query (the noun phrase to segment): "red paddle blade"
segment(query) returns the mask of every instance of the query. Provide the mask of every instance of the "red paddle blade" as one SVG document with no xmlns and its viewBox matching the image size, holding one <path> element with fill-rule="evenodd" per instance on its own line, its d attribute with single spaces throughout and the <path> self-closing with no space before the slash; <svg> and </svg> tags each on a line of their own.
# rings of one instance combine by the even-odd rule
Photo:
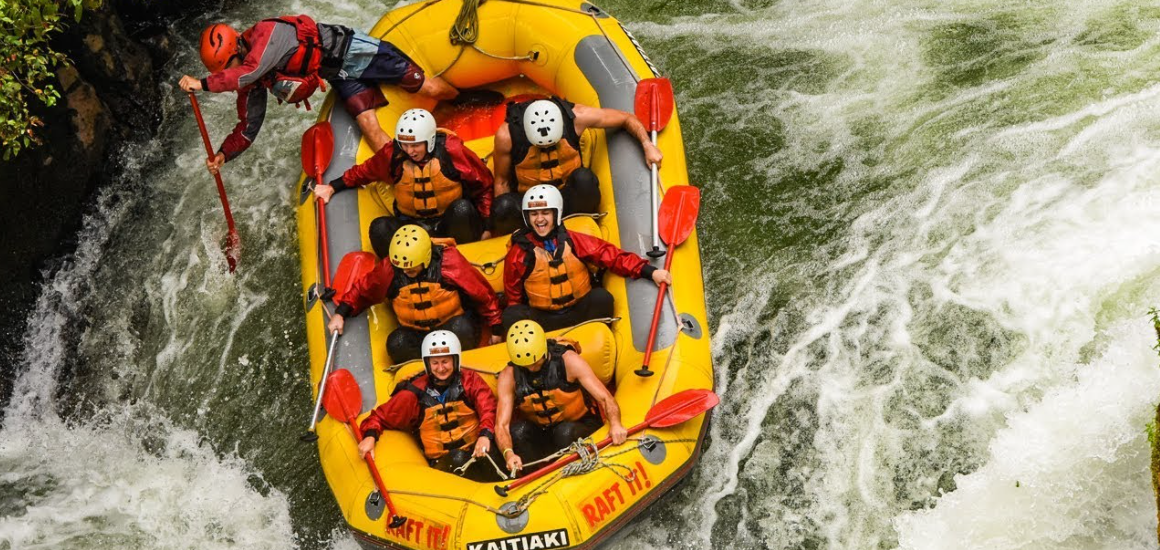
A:
<svg viewBox="0 0 1160 550">
<path fill-rule="evenodd" d="M 700 189 L 687 185 L 678 185 L 668 189 L 659 208 L 658 219 L 658 225 L 661 239 L 671 248 L 680 244 L 689 236 L 694 228 L 699 214 L 700 200 Z"/>
<path fill-rule="evenodd" d="M 660 131 L 666 127 L 672 115 L 674 103 L 673 91 L 671 81 L 666 78 L 651 78 L 640 81 L 637 85 L 634 103 L 634 111 L 637 118 L 641 120 L 646 129 Z"/>
<path fill-rule="evenodd" d="M 302 166 L 307 175 L 313 177 L 320 177 L 329 165 L 332 157 L 334 144 L 334 136 L 332 127 L 329 121 L 322 121 L 312 125 L 302 136 Z"/>
<path fill-rule="evenodd" d="M 323 406 L 329 415 L 342 422 L 346 423 L 356 419 L 361 410 L 362 399 L 359 385 L 349 370 L 341 369 L 335 371 L 328 377 L 326 391 L 323 397 Z"/>
<path fill-rule="evenodd" d="M 652 428 L 662 428 L 669 427 L 683 423 L 711 409 L 719 403 L 719 398 L 712 390 L 702 389 L 690 389 L 679 392 L 668 397 L 655 404 L 649 411 L 644 422 Z"/>
<path fill-rule="evenodd" d="M 345 293 L 349 291 L 352 285 L 358 280 L 374 269 L 378 262 L 377 258 L 373 253 L 364 251 L 353 251 L 345 255 L 340 262 L 333 283 L 336 301 L 344 297 Z"/>
<path fill-rule="evenodd" d="M 229 272 L 234 274 L 240 255 L 241 244 L 240 239 L 236 229 L 231 228 L 227 235 L 225 247 L 225 254 L 228 266 Z"/>
</svg>

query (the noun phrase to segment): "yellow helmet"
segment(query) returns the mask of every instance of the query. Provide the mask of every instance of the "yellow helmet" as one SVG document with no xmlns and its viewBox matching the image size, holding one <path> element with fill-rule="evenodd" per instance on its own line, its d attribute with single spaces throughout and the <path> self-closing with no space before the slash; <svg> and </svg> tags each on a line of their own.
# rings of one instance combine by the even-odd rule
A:
<svg viewBox="0 0 1160 550">
<path fill-rule="evenodd" d="M 506 345 L 511 363 L 518 366 L 530 366 L 547 355 L 547 339 L 541 326 L 536 322 L 529 320 L 523 320 L 515 323 L 507 330 Z"/>
<path fill-rule="evenodd" d="M 425 267 L 430 263 L 432 251 L 432 243 L 427 231 L 418 225 L 411 224 L 400 227 L 395 233 L 389 248 L 389 258 L 392 265 L 401 269 L 408 269 L 416 267 Z"/>
</svg>

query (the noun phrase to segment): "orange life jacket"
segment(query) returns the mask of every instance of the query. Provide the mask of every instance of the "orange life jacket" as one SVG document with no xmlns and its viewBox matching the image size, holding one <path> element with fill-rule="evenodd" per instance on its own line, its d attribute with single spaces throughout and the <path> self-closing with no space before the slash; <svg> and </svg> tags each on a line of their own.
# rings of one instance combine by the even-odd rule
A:
<svg viewBox="0 0 1160 550">
<path fill-rule="evenodd" d="M 566 230 L 562 227 L 557 228 L 556 239 L 557 246 L 554 254 L 549 254 L 543 247 L 533 244 L 526 229 L 519 230 L 512 236 L 512 244 L 524 248 L 526 269 L 523 282 L 527 304 L 535 309 L 555 311 L 571 306 L 590 292 L 593 286 L 590 272 L 586 264 L 574 254 L 571 241 L 568 237 Z"/>
<path fill-rule="evenodd" d="M 564 353 L 570 349 L 579 353 L 579 345 L 574 342 L 562 339 L 558 340 L 548 339 L 548 357 L 539 370 L 532 372 L 525 367 L 516 366 L 514 370 L 515 382 L 515 400 L 518 404 L 518 408 L 527 419 L 543 427 L 550 427 L 563 422 L 577 421 L 589 415 L 600 413 L 595 401 L 583 388 L 579 382 L 568 382 L 563 357 Z"/>
<path fill-rule="evenodd" d="M 428 378 L 428 390 L 422 390 L 415 386 L 411 380 L 404 382 L 403 389 L 413 392 L 418 399 L 421 413 L 421 418 L 418 428 L 418 433 L 426 458 L 433 460 L 440 458 L 455 449 L 469 450 L 478 439 L 480 422 L 477 413 L 465 400 L 464 391 L 461 381 L 457 375 L 451 386 L 442 393 L 431 388 L 431 378 Z"/>
<path fill-rule="evenodd" d="M 506 116 L 512 141 L 512 177 L 517 183 L 518 192 L 523 193 L 535 185 L 546 184 L 562 187 L 570 174 L 582 165 L 580 150 L 580 138 L 575 129 L 573 103 L 553 96 L 550 100 L 557 103 L 565 117 L 562 139 L 552 147 L 542 148 L 531 144 L 523 130 L 523 120 L 525 112 L 531 101 L 509 104 Z"/>
<path fill-rule="evenodd" d="M 429 265 L 415 278 L 408 277 L 402 269 L 396 267 L 387 295 L 399 324 L 406 327 L 427 331 L 441 326 L 453 317 L 464 314 L 461 298 L 457 289 L 442 283 L 441 267 L 443 254 L 443 246 L 435 245 L 432 250 L 432 256 Z"/>
<path fill-rule="evenodd" d="M 401 174 L 394 186 L 395 207 L 397 212 L 413 218 L 432 218 L 442 216 L 451 203 L 463 196 L 463 184 L 459 181 L 460 176 L 445 148 L 446 136 L 451 132 L 439 129 L 431 157 L 422 167 L 415 163 L 402 151 L 398 141 L 394 142 L 396 158 L 402 158 Z"/>
</svg>

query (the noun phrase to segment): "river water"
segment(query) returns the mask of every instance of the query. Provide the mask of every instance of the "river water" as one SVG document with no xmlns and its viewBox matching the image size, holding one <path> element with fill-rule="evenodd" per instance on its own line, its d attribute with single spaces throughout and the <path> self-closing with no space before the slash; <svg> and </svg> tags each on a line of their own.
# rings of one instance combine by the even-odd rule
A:
<svg viewBox="0 0 1160 550">
<path fill-rule="evenodd" d="M 941 549 L 1155 549 L 1146 427 L 1160 391 L 1160 372 L 1147 312 L 1160 288 L 1160 83 L 1160 8 L 1136 1 L 1040 2 L 874 0 L 619 2 L 600 3 L 624 21 L 676 88 L 693 183 L 704 190 L 701 231 L 720 405 L 703 460 L 689 480 L 610 543 L 614 548 Z M 257 144 L 224 172 L 245 247 L 237 276 L 228 276 L 217 244 L 224 230 L 213 184 L 200 167 L 203 152 L 183 93 L 173 92 L 159 140 L 125 153 L 126 177 L 103 191 L 79 235 L 80 246 L 46 282 L 30 320 L 14 396 L 0 428 L 0 549 L 163 548 L 354 548 L 319 470 L 315 448 L 297 442 L 310 408 L 290 181 L 298 176 L 298 138 L 312 117 L 274 104 Z M 305 11 L 325 20 L 367 29 L 385 7 L 370 0 L 267 2 L 223 14 L 239 27 L 271 14 Z M 220 138 L 232 124 L 232 97 L 202 97 L 212 132 Z M 200 72 L 194 51 L 189 47 L 166 69 L 172 77 Z M 191 45 L 205 20 L 182 22 L 181 38 Z"/>
</svg>

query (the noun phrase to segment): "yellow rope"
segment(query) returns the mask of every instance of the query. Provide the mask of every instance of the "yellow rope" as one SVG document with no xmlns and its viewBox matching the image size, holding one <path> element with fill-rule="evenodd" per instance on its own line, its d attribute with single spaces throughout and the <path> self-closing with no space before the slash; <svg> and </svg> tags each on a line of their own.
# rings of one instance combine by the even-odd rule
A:
<svg viewBox="0 0 1160 550">
<path fill-rule="evenodd" d="M 463 0 L 460 12 L 449 32 L 449 38 L 452 45 L 474 45 L 479 36 L 479 28 L 478 7 L 486 0 Z"/>
</svg>

